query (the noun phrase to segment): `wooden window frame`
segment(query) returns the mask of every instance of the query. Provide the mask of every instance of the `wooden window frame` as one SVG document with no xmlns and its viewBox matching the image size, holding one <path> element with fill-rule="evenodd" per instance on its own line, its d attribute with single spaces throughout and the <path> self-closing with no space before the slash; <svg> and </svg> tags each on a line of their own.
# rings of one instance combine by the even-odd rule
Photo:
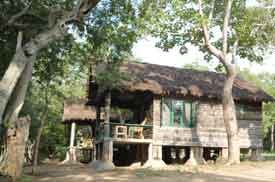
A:
<svg viewBox="0 0 275 182">
<path fill-rule="evenodd" d="M 182 100 L 178 100 L 181 101 L 180 110 L 180 123 L 179 128 L 194 128 L 195 126 L 196 121 L 195 120 L 196 116 L 195 115 L 197 114 L 196 107 L 194 107 L 194 103 L 196 102 Z M 168 107 L 170 116 L 169 117 L 169 122 L 168 126 L 171 127 L 175 127 L 175 115 L 174 102 L 177 100 L 175 99 L 166 98 L 171 100 L 171 107 L 172 108 Z M 185 125 L 185 114 L 186 116 L 185 106 L 186 104 L 190 104 L 190 119 L 187 125 Z M 168 125 L 164 124 L 168 122 L 164 122 L 163 117 L 163 111 L 164 97 L 162 97 L 161 100 L 161 126 L 166 126 Z"/>
</svg>

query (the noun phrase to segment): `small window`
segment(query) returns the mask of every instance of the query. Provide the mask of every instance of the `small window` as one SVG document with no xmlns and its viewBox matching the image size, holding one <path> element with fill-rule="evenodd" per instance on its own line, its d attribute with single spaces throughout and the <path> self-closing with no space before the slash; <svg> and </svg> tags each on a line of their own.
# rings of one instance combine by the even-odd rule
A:
<svg viewBox="0 0 275 182">
<path fill-rule="evenodd" d="M 194 102 L 189 102 L 181 100 L 176 100 L 163 98 L 162 100 L 161 109 L 161 114 L 162 126 L 184 127 L 194 127 L 194 125 L 196 117 L 196 103 Z"/>
</svg>

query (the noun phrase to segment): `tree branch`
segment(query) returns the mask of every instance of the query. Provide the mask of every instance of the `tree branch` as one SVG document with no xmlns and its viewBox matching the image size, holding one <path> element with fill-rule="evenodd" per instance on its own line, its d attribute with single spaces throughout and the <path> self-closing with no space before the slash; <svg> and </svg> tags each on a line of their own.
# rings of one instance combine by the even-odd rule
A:
<svg viewBox="0 0 275 182">
<path fill-rule="evenodd" d="M 71 19 L 75 21 L 80 21 L 80 19 L 89 13 L 91 9 L 92 9 L 98 4 L 100 0 L 79 0 L 76 6 L 72 12 Z"/>
<path fill-rule="evenodd" d="M 31 6 L 32 2 L 30 4 L 26 6 L 23 10 L 18 13 L 14 15 L 8 20 L 7 25 L 12 25 L 14 23 L 16 23 L 14 22 L 22 16 L 25 15 Z"/>
<path fill-rule="evenodd" d="M 224 57 L 227 53 L 228 47 L 228 34 L 229 22 L 231 14 L 231 9 L 233 0 L 229 0 L 227 1 L 227 5 L 226 7 L 224 21 L 223 30 L 222 35 L 223 33 L 223 51 Z"/>
<path fill-rule="evenodd" d="M 3 122 L 3 116 L 6 109 L 11 96 L 15 89 L 16 85 L 22 74 L 27 64 L 31 64 L 34 60 L 38 52 L 42 49 L 46 47 L 52 42 L 63 38 L 68 28 L 68 24 L 78 20 L 84 16 L 93 8 L 97 5 L 100 0 L 79 0 L 79 7 L 71 11 L 71 13 L 67 13 L 62 16 L 53 27 L 42 32 L 37 34 L 36 36 L 24 45 L 20 51 L 16 51 L 16 52 L 12 61 L 0 82 L 0 126 Z M 25 8 L 23 12 L 18 14 L 13 20 L 14 21 L 27 12 L 28 8 Z M 19 42 L 17 47 L 22 44 Z M 73 17 L 79 17 L 77 19 Z M 21 39 L 19 35 L 19 41 Z"/>
<path fill-rule="evenodd" d="M 17 40 L 16 51 L 18 51 L 23 48 L 22 47 L 23 34 L 24 33 L 20 32 L 18 34 Z"/>
<path fill-rule="evenodd" d="M 210 43 L 210 40 L 208 28 L 206 23 L 207 22 L 203 20 L 202 22 L 202 26 L 204 38 L 204 42 L 205 46 L 211 54 L 212 54 L 216 57 L 222 62 L 224 62 L 224 56 L 221 51 L 221 50 L 218 49 Z M 202 19 L 203 17 L 204 19 L 204 14 L 202 8 L 202 0 L 198 0 L 199 12 L 199 13 Z"/>
<path fill-rule="evenodd" d="M 212 20 L 214 12 L 215 4 L 215 0 L 212 0 L 211 5 L 210 9 L 211 7 L 210 12 L 208 18 L 208 23 L 209 21 L 208 25 L 210 28 Z"/>
</svg>

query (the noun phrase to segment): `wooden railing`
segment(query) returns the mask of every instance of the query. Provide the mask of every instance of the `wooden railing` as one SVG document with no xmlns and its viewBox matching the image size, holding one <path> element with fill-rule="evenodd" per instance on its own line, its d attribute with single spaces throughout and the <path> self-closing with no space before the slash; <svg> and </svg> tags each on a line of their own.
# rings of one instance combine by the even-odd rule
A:
<svg viewBox="0 0 275 182">
<path fill-rule="evenodd" d="M 143 125 L 139 124 L 117 123 L 112 122 L 111 124 L 110 122 L 110 134 L 112 138 L 116 138 L 131 139 L 152 139 L 152 135 L 153 129 L 152 131 L 153 126 L 152 125 L 144 124 Z"/>
</svg>

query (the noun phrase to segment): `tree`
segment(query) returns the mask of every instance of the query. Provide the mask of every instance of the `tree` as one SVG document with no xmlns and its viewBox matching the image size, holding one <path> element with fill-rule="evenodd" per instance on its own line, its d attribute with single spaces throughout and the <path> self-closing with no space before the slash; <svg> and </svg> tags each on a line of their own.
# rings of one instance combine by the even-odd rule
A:
<svg viewBox="0 0 275 182">
<path fill-rule="evenodd" d="M 5 57 L 5 66 L 0 71 L 6 70 L 0 83 L 0 124 L 7 123 L 9 127 L 13 127 L 17 119 L 23 104 L 31 74 L 33 69 L 32 65 L 37 63 L 37 61 L 41 61 L 40 56 L 45 53 L 50 58 L 64 54 L 70 47 L 73 41 L 85 41 L 89 43 L 90 50 L 95 57 L 102 56 L 103 60 L 111 59 L 114 60 L 122 59 L 124 53 L 129 51 L 138 34 L 134 20 L 138 14 L 138 3 L 130 1 L 125 2 L 121 0 L 112 1 L 102 0 L 98 7 L 99 0 L 80 0 L 76 2 L 71 0 L 63 1 L 34 1 L 30 3 L 23 1 L 4 1 L 4 4 L 0 6 L 4 13 L 1 15 L 0 19 L 3 23 L 0 28 L 4 31 L 0 33 L 2 43 L 0 47 L 5 47 L 8 41 L 10 46 L 17 44 L 17 48 L 14 54 L 6 49 L 9 54 Z M 73 32 L 73 35 L 79 35 L 74 40 L 69 32 Z M 19 32 L 17 41 L 13 38 L 16 36 L 14 32 Z M 21 83 L 24 87 L 18 87 Z M 27 72 L 29 77 L 25 78 Z M 84 50 L 79 49 L 80 52 Z M 24 7 L 22 11 L 21 7 Z"/>
<path fill-rule="evenodd" d="M 265 138 L 267 138 L 268 143 L 267 141 L 266 143 L 270 144 L 269 151 L 274 151 L 275 144 L 274 141 L 275 137 L 274 139 L 275 113 L 275 106 L 274 102 L 267 102 L 269 103 L 264 103 L 262 108 L 263 110 L 263 127 Z M 274 89 L 275 81 L 275 75 L 273 74 L 262 72 L 264 73 L 254 74 L 249 71 L 251 70 L 246 69 L 241 71 L 240 70 L 240 75 L 247 80 L 251 81 L 259 87 L 264 89 L 267 93 L 274 97 L 275 97 L 275 87 Z"/>
<path fill-rule="evenodd" d="M 42 27 L 35 28 L 31 33 L 30 39 L 26 41 L 23 37 L 22 29 L 17 27 L 32 25 L 30 22 L 26 23 L 24 21 L 24 16 L 31 12 L 30 10 L 31 4 L 26 5 L 24 9 L 8 18 L 5 16 L 0 18 L 3 19 L 7 22 L 1 29 L 5 29 L 15 25 L 19 30 L 15 54 L 14 55 L 0 83 L 0 124 L 2 125 L 4 120 L 5 122 L 9 121 L 9 128 L 16 128 L 18 117 L 20 111 L 23 105 L 29 81 L 31 80 L 31 75 L 33 68 L 33 64 L 38 54 L 41 50 L 56 40 L 63 38 L 66 34 L 69 25 L 79 23 L 87 13 L 96 6 L 99 1 L 84 0 L 80 0 L 74 8 L 67 8 L 72 10 L 66 12 L 63 10 L 57 10 L 48 14 L 48 25 L 43 27 L 43 30 L 38 30 Z M 9 168 L 5 166 L 8 162 L 9 157 L 13 157 L 8 155 L 18 155 L 15 153 L 10 153 L 4 152 L 3 159 L 1 162 L 1 168 L 2 172 L 17 177 L 10 173 Z M 15 2 L 11 1 L 7 3 L 13 7 Z M 20 2 L 16 5 L 24 5 L 24 3 Z M 34 5 L 43 5 L 38 2 Z M 41 15 L 46 12 L 40 11 Z M 32 30 L 31 27 L 28 28 Z"/>
<path fill-rule="evenodd" d="M 195 0 L 191 1 L 155 1 L 149 7 L 154 14 L 148 14 L 147 18 L 152 20 L 148 28 L 154 35 L 161 40 L 156 45 L 166 51 L 178 45 L 180 53 L 185 54 L 188 50 L 189 44 L 199 47 L 200 51 L 205 52 L 205 59 L 210 62 L 213 57 L 219 60 L 221 66 L 225 69 L 226 75 L 222 96 L 223 116 L 228 138 L 229 155 L 227 164 L 234 164 L 240 162 L 239 150 L 238 131 L 234 101 L 232 95 L 232 89 L 235 78 L 237 74 L 236 65 L 237 58 L 248 58 L 249 61 L 260 62 L 263 60 L 263 55 L 274 43 L 274 29 L 270 28 L 274 26 L 274 12 L 263 7 L 246 7 L 246 1 L 240 0 L 228 0 L 224 1 L 208 0 Z M 266 21 L 268 19 L 273 21 Z"/>
</svg>

